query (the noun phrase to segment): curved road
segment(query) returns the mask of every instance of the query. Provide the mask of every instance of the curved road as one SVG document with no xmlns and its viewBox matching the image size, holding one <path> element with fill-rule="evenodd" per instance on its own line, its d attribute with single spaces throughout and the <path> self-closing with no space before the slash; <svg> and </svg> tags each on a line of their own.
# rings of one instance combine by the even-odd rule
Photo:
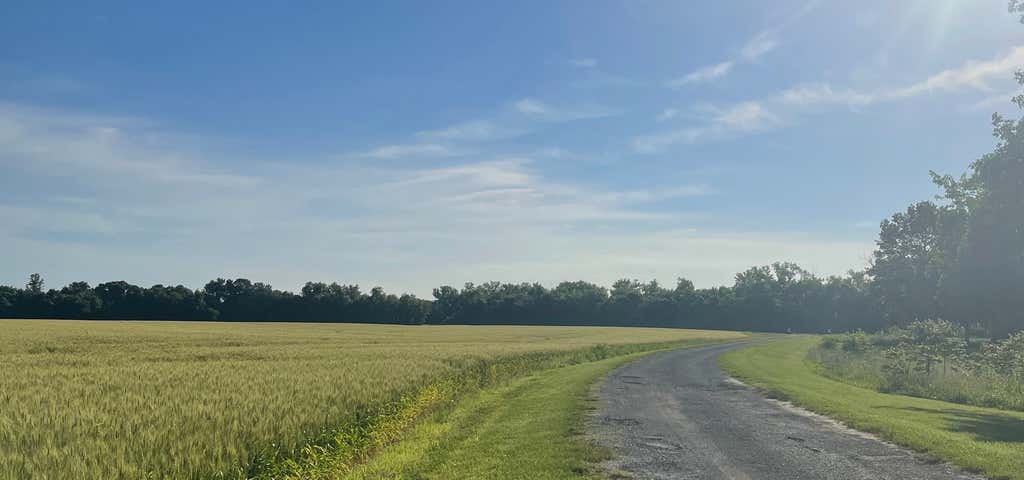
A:
<svg viewBox="0 0 1024 480">
<path fill-rule="evenodd" d="M 896 479 L 982 479 L 916 455 L 863 434 L 845 429 L 831 421 L 766 398 L 724 375 L 716 365 L 716 356 L 746 344 L 740 343 L 677 350 L 656 354 L 617 369 L 600 386 L 601 408 L 589 425 L 599 442 L 616 450 L 620 456 L 605 466 L 613 472 L 624 471 L 623 477 L 646 479 L 739 479 L 745 480 Z"/>
</svg>

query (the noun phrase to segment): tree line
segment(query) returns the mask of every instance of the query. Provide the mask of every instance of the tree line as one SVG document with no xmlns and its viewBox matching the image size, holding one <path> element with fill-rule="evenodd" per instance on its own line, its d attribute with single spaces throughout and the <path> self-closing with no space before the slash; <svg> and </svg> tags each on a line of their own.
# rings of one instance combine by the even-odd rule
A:
<svg viewBox="0 0 1024 480">
<path fill-rule="evenodd" d="M 737 275 L 734 286 L 698 289 L 687 279 L 679 279 L 674 288 L 665 288 L 656 281 L 619 280 L 609 288 L 583 281 L 563 282 L 551 289 L 536 283 L 501 283 L 467 284 L 460 289 L 445 285 L 435 289 L 433 302 L 408 295 L 387 294 L 380 286 L 363 293 L 359 286 L 308 282 L 298 294 L 274 289 L 268 284 L 242 279 L 215 279 L 196 291 L 183 286 L 156 285 L 146 288 L 119 281 L 91 285 L 78 281 L 59 289 L 45 289 L 42 277 L 33 273 L 24 288 L 0 287 L 0 318 L 42 318 L 332 322 L 417 324 L 500 324 L 637 326 L 775 331 L 838 331 L 881 328 L 873 311 L 868 279 L 864 273 L 822 279 L 791 263 L 779 263 L 750 269 Z"/>
<path fill-rule="evenodd" d="M 218 279 L 208 282 L 202 290 L 193 290 L 181 285 L 173 286 L 156 285 L 147 288 L 120 281 L 101 283 L 92 288 L 87 282 L 74 282 L 60 289 L 45 289 L 42 276 L 32 273 L 24 289 L 0 285 L 0 318 L 31 318 L 136 320 L 194 320 L 395 323 L 424 323 L 431 303 L 409 295 L 387 295 L 380 286 L 365 294 L 358 286 L 307 282 L 300 294 L 274 289 L 269 284 L 243 279 Z"/>
</svg>

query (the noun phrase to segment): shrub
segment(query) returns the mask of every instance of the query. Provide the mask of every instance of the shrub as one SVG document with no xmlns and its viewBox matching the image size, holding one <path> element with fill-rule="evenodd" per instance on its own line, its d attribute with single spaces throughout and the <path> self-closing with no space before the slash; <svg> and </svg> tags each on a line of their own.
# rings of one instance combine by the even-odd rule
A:
<svg viewBox="0 0 1024 480">
<path fill-rule="evenodd" d="M 851 334 L 844 335 L 841 342 L 842 344 L 842 349 L 847 352 L 856 353 L 865 352 L 869 350 L 871 346 L 868 335 L 864 332 L 859 330 Z"/>
<path fill-rule="evenodd" d="M 859 386 L 887 392 L 940 399 L 953 402 L 992 407 L 1024 410 L 1024 331 L 998 342 L 968 337 L 965 330 L 959 326 L 943 320 L 924 320 L 876 334 L 869 335 L 862 332 L 826 337 L 812 353 L 811 359 L 819 364 L 824 375 Z"/>
<path fill-rule="evenodd" d="M 1018 392 L 1024 390 L 1024 332 L 1017 332 L 1001 342 L 992 344 L 983 350 L 981 357 L 984 363 L 997 374 L 1007 377 L 1012 381 Z"/>
</svg>

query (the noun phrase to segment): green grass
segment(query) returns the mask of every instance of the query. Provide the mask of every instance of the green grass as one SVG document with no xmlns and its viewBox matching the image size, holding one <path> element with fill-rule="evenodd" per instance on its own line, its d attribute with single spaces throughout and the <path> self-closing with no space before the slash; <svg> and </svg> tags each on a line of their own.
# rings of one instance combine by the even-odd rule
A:
<svg viewBox="0 0 1024 480">
<path fill-rule="evenodd" d="M 403 441 L 381 452 L 370 461 L 356 469 L 348 478 L 366 480 L 383 478 L 404 479 L 469 479 L 490 478 L 513 479 L 566 479 L 598 476 L 592 471 L 593 463 L 607 458 L 611 453 L 581 437 L 584 413 L 592 403 L 590 396 L 591 386 L 602 376 L 614 368 L 643 354 L 633 354 L 587 363 L 548 370 L 472 395 L 452 408 L 443 410 L 417 425 Z"/>
<path fill-rule="evenodd" d="M 807 359 L 808 352 L 820 341 L 817 337 L 800 337 L 732 351 L 721 357 L 720 363 L 729 373 L 744 381 L 811 410 L 835 418 L 856 429 L 876 434 L 885 439 L 994 478 L 1024 480 L 1024 413 L 962 405 L 934 400 L 882 393 L 833 380 L 819 374 L 817 365 Z"/>
<path fill-rule="evenodd" d="M 539 369 L 651 348 L 652 343 L 737 338 L 735 333 L 655 329 L 550 327 L 393 326 L 381 325 L 157 322 L 23 321 L 1 320 L 0 325 L 0 479 L 183 478 L 244 478 L 313 471 L 316 463 L 344 467 L 358 463 L 375 449 L 394 441 L 436 403 L 451 400 L 471 386 L 492 384 Z"/>
</svg>

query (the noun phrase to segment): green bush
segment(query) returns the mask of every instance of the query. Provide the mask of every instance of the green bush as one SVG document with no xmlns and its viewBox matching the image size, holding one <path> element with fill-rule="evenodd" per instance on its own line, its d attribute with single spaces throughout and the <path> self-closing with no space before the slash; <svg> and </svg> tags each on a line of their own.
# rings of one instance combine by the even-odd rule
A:
<svg viewBox="0 0 1024 480">
<path fill-rule="evenodd" d="M 897 328 L 871 335 L 860 332 L 825 337 L 810 356 L 819 365 L 821 373 L 831 378 L 888 393 L 896 393 L 975 405 L 1020 410 L 1024 410 L 1024 332 L 1017 333 L 1002 341 L 993 342 L 986 339 L 968 338 L 965 331 L 956 325 L 942 320 L 915 321 L 904 328 Z"/>
<path fill-rule="evenodd" d="M 853 353 L 866 352 L 870 347 L 869 336 L 864 331 L 857 331 L 851 334 L 844 335 L 842 339 L 842 349 L 847 352 L 855 352 Z"/>
</svg>

